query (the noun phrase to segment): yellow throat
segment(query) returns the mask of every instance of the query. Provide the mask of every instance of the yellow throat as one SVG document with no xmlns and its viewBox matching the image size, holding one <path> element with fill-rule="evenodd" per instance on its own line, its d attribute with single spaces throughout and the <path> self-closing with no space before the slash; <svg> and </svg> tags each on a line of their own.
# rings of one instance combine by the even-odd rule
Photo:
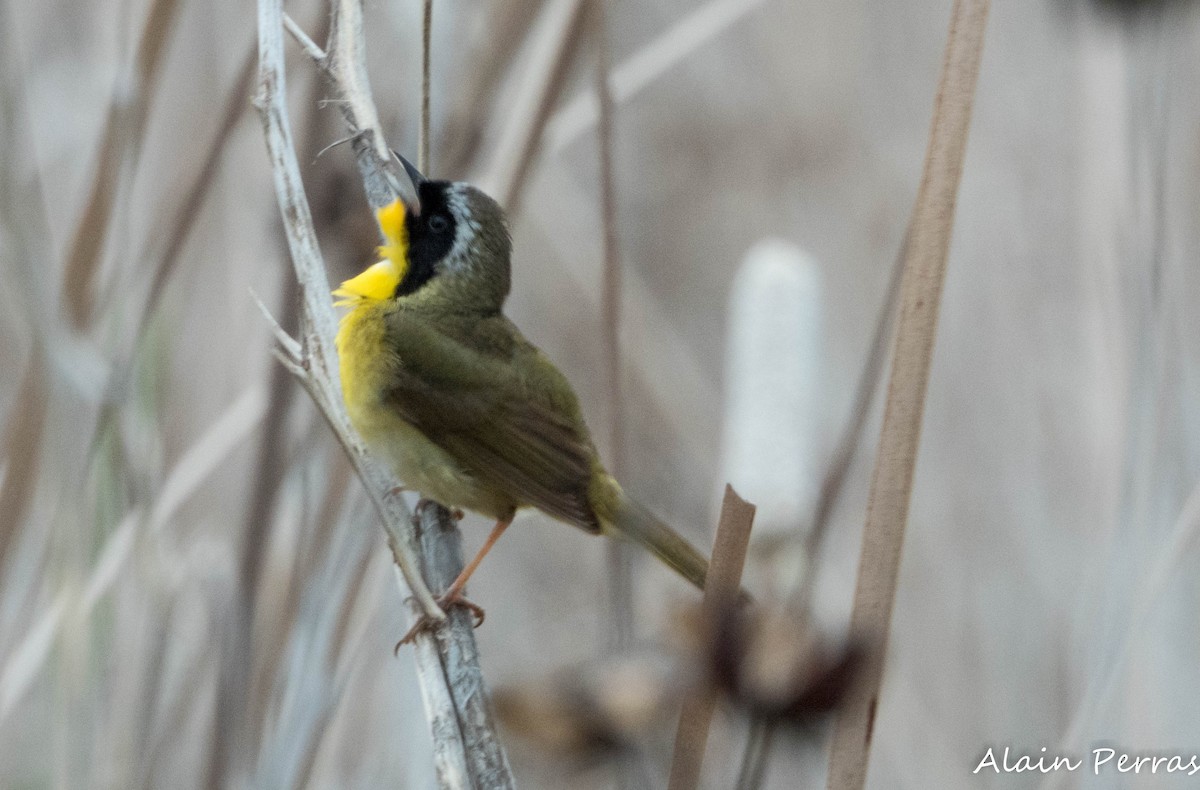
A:
<svg viewBox="0 0 1200 790">
<path fill-rule="evenodd" d="M 339 298 L 334 305 L 356 307 L 365 301 L 380 301 L 392 298 L 407 269 L 408 236 L 405 223 L 406 209 L 399 199 L 377 211 L 378 221 L 387 243 L 378 248 L 378 253 L 384 258 L 355 277 L 345 281 L 332 293 Z"/>
<path fill-rule="evenodd" d="M 341 283 L 332 293 L 338 300 L 333 304 L 352 308 L 342 317 L 335 341 L 339 357 L 339 366 L 344 398 L 352 410 L 364 388 L 370 386 L 371 375 L 380 357 L 383 325 L 371 319 L 379 318 L 379 311 L 371 308 L 380 307 L 392 299 L 407 270 L 408 235 L 405 222 L 406 208 L 399 199 L 377 211 L 377 218 L 386 242 L 377 249 L 382 259 L 356 276 Z"/>
</svg>

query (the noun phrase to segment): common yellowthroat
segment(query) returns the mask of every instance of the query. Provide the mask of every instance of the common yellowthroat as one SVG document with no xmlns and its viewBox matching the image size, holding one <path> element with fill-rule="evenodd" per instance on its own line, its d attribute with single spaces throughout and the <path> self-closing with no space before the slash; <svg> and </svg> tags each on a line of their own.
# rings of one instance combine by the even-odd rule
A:
<svg viewBox="0 0 1200 790">
<path fill-rule="evenodd" d="M 404 486 L 446 506 L 478 512 L 497 521 L 482 550 L 438 600 L 444 606 L 460 602 L 479 610 L 461 597 L 464 584 L 520 507 L 533 507 L 590 533 L 632 538 L 700 589 L 704 587 L 709 562 L 702 553 L 625 493 L 600 462 L 573 389 L 561 372 L 501 312 L 510 289 L 511 241 L 504 212 L 494 200 L 468 183 L 428 180 L 401 157 L 417 195 L 379 209 L 378 217 L 387 243 L 379 249 L 382 259 L 334 291 L 338 305 L 351 308 L 342 319 L 336 340 L 343 391 L 350 419 L 366 442 L 390 462 Z"/>
</svg>

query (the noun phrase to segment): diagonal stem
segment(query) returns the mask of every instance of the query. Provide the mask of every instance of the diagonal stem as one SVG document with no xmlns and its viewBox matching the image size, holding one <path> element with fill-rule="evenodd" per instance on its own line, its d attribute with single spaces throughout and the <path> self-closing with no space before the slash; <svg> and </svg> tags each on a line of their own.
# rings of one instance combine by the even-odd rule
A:
<svg viewBox="0 0 1200 790">
<path fill-rule="evenodd" d="M 861 790 L 865 783 L 882 681 L 884 663 L 921 428 L 925 398 L 958 188 L 965 151 L 989 5 L 988 0 L 956 0 L 953 8 L 922 180 L 918 193 L 906 255 L 893 360 L 879 448 L 872 482 L 850 630 L 880 637 L 881 649 L 867 662 L 859 688 L 838 715 L 831 747 L 828 790 Z"/>
</svg>

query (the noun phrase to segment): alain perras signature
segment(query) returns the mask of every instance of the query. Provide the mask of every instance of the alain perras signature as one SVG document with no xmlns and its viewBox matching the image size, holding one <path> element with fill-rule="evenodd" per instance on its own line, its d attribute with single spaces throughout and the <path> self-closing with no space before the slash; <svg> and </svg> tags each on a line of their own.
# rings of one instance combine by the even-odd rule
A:
<svg viewBox="0 0 1200 790">
<path fill-rule="evenodd" d="M 1163 751 L 1134 751 L 1112 746 L 1096 746 L 1086 756 L 1050 753 L 1046 747 L 1041 747 L 1038 753 L 1019 753 L 1006 745 L 997 755 L 997 747 L 988 746 L 971 773 L 978 774 L 989 770 L 997 774 L 1036 772 L 1046 774 L 1062 771 L 1069 772 L 1087 770 L 1096 775 L 1105 772 L 1144 774 L 1185 774 L 1190 776 L 1200 772 L 1200 755 Z"/>
</svg>

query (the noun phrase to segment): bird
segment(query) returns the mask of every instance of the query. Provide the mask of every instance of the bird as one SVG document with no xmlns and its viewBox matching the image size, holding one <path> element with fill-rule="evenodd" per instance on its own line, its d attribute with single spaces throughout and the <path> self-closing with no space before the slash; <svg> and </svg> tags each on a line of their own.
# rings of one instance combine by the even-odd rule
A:
<svg viewBox="0 0 1200 790">
<path fill-rule="evenodd" d="M 628 495 L 602 464 L 569 380 L 502 312 L 510 291 L 512 244 L 506 216 L 499 203 L 468 182 L 427 179 L 407 160 L 397 154 L 414 189 L 376 212 L 385 243 L 379 249 L 380 260 L 333 291 L 337 306 L 346 308 L 336 336 L 340 378 L 348 419 L 369 447 L 390 464 L 405 489 L 453 509 L 473 511 L 496 522 L 478 553 L 437 600 L 440 606 L 462 605 L 472 609 L 481 623 L 484 611 L 463 596 L 465 584 L 520 509 L 531 507 L 588 533 L 634 540 L 695 586 L 704 589 L 709 560 L 685 538 Z"/>
</svg>

